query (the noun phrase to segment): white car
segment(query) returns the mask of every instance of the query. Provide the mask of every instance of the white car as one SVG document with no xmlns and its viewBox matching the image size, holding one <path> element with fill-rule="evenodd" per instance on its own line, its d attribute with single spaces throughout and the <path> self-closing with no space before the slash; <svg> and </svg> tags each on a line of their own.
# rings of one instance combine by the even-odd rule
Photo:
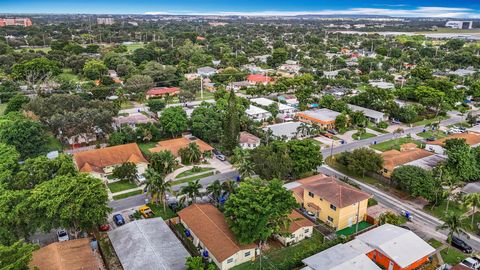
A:
<svg viewBox="0 0 480 270">
<path fill-rule="evenodd" d="M 60 242 L 67 241 L 69 240 L 69 236 L 66 230 L 62 229 L 60 230 L 58 230 L 57 233 L 58 241 Z"/>
</svg>

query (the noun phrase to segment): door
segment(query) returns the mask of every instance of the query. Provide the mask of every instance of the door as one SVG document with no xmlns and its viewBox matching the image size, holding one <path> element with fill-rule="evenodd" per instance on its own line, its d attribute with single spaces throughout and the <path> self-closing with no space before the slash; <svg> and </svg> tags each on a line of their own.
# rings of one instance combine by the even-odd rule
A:
<svg viewBox="0 0 480 270">
<path fill-rule="evenodd" d="M 393 270 L 394 268 L 394 263 L 391 261 L 390 260 L 388 270 Z"/>
</svg>

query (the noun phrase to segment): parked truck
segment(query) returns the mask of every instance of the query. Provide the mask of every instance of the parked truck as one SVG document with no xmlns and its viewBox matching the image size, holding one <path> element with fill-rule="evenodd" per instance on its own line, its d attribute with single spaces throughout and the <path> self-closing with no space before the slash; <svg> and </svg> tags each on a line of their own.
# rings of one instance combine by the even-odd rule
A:
<svg viewBox="0 0 480 270">
<path fill-rule="evenodd" d="M 142 205 L 139 209 L 140 214 L 145 218 L 149 218 L 154 216 L 154 212 L 151 210 L 149 206 L 145 205 L 143 207 Z"/>
</svg>

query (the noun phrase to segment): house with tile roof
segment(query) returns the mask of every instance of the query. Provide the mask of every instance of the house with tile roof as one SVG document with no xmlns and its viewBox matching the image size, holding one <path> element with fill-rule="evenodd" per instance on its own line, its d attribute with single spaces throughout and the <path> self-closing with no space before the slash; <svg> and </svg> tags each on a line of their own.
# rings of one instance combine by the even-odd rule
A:
<svg viewBox="0 0 480 270">
<path fill-rule="evenodd" d="M 248 75 L 246 80 L 252 85 L 263 84 L 265 85 L 270 83 L 274 80 L 271 77 L 263 75 L 257 74 L 251 74 L 249 75 Z"/>
<path fill-rule="evenodd" d="M 182 148 L 186 148 L 191 143 L 197 144 L 202 154 L 213 151 L 213 147 L 208 144 L 202 140 L 197 138 L 193 136 L 184 137 L 166 140 L 158 142 L 154 148 L 150 148 L 149 151 L 153 153 L 164 151 L 170 151 L 175 157 L 179 157 L 179 150 Z"/>
<path fill-rule="evenodd" d="M 153 88 L 152 88 L 146 92 L 146 99 L 155 98 L 159 98 L 167 96 L 173 96 L 178 94 L 182 90 L 178 87 L 155 87 Z"/>
<path fill-rule="evenodd" d="M 291 221 L 288 228 L 283 228 L 284 233 L 281 235 L 276 235 L 275 238 L 285 246 L 290 246 L 312 236 L 314 223 L 305 217 L 296 210 L 293 210 L 291 214 L 288 216 Z"/>
<path fill-rule="evenodd" d="M 430 152 L 416 147 L 411 147 L 411 145 L 405 145 L 400 146 L 401 150 L 399 151 L 395 149 L 386 151 L 381 154 L 384 161 L 383 169 L 380 173 L 385 177 L 389 178 L 396 167 L 407 164 L 417 160 L 425 158 L 434 155 Z"/>
<path fill-rule="evenodd" d="M 223 213 L 219 211 L 216 207 L 210 204 L 193 204 L 178 212 L 179 220 L 181 224 L 185 227 L 187 234 L 190 234 L 194 245 L 200 248 L 202 255 L 207 256 L 221 270 L 226 270 L 243 263 L 255 259 L 257 250 L 257 247 L 255 243 L 244 245 L 239 243 L 233 233 L 230 229 L 226 221 Z"/>
<path fill-rule="evenodd" d="M 88 173 L 97 178 L 104 179 L 113 172 L 114 168 L 128 162 L 136 164 L 138 174 L 143 174 L 147 168 L 148 162 L 143 155 L 140 149 L 136 143 L 129 143 L 131 144 L 120 145 L 97 149 L 90 150 L 73 154 L 73 159 L 77 168 L 81 172 Z"/>
<path fill-rule="evenodd" d="M 355 188 L 334 178 L 320 174 L 298 180 L 297 183 L 300 185 L 292 189 L 294 196 L 299 204 L 308 211 L 314 214 L 316 218 L 324 222 L 330 226 L 339 230 L 349 227 L 361 221 L 365 221 L 368 204 L 368 199 L 373 196 Z"/>
<path fill-rule="evenodd" d="M 472 147 L 476 147 L 480 145 L 480 134 L 476 132 L 469 132 L 471 131 L 464 133 L 453 134 L 443 138 L 430 142 L 426 143 L 425 149 L 432 152 L 443 155 L 445 152 L 444 146 L 446 141 L 450 139 L 461 139 L 465 140 L 466 143 Z"/>
<path fill-rule="evenodd" d="M 248 132 L 242 131 L 244 132 L 240 132 L 239 140 L 239 144 L 242 149 L 253 149 L 259 146 L 260 146 L 261 140 L 256 136 Z"/>
</svg>

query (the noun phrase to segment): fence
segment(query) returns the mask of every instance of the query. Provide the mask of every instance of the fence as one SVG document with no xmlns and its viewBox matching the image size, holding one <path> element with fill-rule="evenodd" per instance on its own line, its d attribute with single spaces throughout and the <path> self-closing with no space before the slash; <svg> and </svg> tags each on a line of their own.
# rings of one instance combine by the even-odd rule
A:
<svg viewBox="0 0 480 270">
<path fill-rule="evenodd" d="M 192 256 L 200 256 L 200 252 L 199 251 L 194 245 L 192 241 L 185 235 L 183 229 L 182 231 L 182 227 L 184 229 L 182 224 L 172 222 L 172 219 L 170 219 L 167 224 L 168 224 L 171 229 L 182 243 L 187 250 L 189 251 Z"/>
</svg>

